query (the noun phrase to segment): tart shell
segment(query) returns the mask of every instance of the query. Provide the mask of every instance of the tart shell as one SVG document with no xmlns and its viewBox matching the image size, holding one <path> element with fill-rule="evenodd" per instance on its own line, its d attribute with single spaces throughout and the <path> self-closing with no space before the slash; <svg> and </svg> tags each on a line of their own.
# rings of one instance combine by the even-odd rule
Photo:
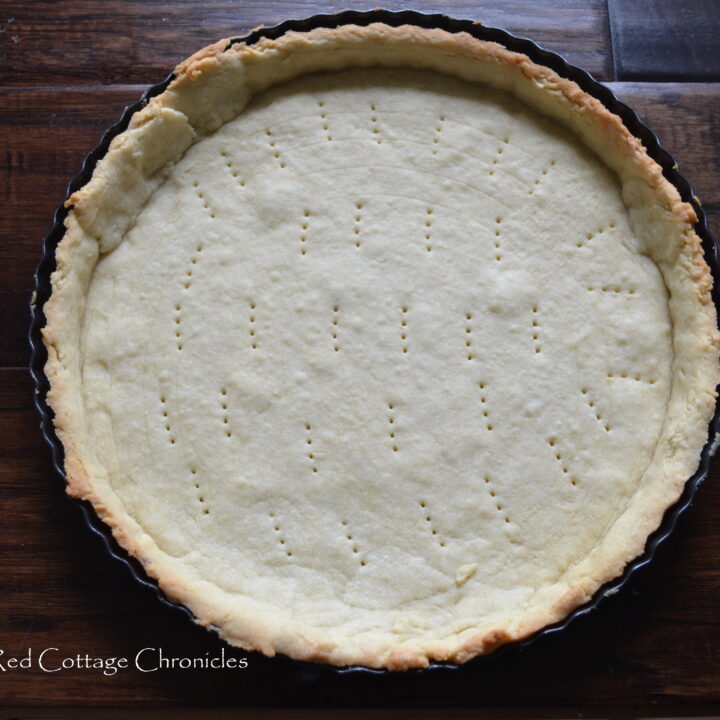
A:
<svg viewBox="0 0 720 720">
<path fill-rule="evenodd" d="M 123 548 L 137 558 L 169 599 L 187 606 L 202 625 L 216 629 L 228 642 L 272 655 L 279 651 L 295 658 L 341 665 L 356 664 L 397 670 L 425 666 L 432 661 L 461 663 L 509 642 L 523 640 L 545 627 L 559 622 L 592 598 L 602 585 L 622 575 L 628 563 L 641 555 L 648 537 L 660 525 L 664 511 L 676 501 L 697 465 L 715 407 L 719 337 L 711 294 L 712 278 L 703 256 L 700 240 L 693 228 L 698 215 L 665 178 L 659 165 L 648 157 L 639 139 L 632 135 L 618 117 L 573 82 L 515 52 L 464 33 L 373 23 L 314 29 L 307 33 L 287 32 L 274 39 L 263 38 L 251 46 L 224 40 L 200 51 L 179 66 L 165 93 L 153 99 L 129 120 L 129 132 L 112 140 L 105 160 L 96 169 L 91 181 L 68 198 L 65 237 L 57 249 L 52 295 L 43 308 L 48 322 L 42 333 L 48 356 L 45 372 L 51 387 L 47 400 L 55 413 L 55 432 L 63 445 L 69 494 L 89 501 Z M 280 625 L 271 617 L 250 613 L 238 618 L 215 595 L 213 588 L 190 583 L 178 574 L 98 483 L 81 438 L 82 418 L 72 374 L 78 362 L 66 340 L 78 331 L 73 313 L 80 301 L 72 290 L 84 282 L 94 259 L 89 237 L 101 238 L 98 249 L 108 249 L 133 218 L 121 216 L 109 226 L 103 216 L 107 189 L 119 182 L 127 191 L 131 207 L 143 202 L 143 180 L 184 152 L 198 132 L 212 132 L 268 80 L 263 66 L 280 57 L 304 57 L 303 72 L 323 68 L 323 56 L 333 47 L 351 48 L 352 64 L 383 62 L 384 58 L 372 57 L 372 48 L 384 47 L 392 64 L 424 63 L 432 47 L 445 71 L 470 58 L 506 73 L 507 88 L 528 78 L 527 99 L 567 125 L 567 109 L 571 109 L 572 127 L 597 152 L 606 152 L 606 160 L 620 177 L 639 178 L 637 194 L 658 199 L 665 211 L 667 225 L 681 241 L 656 260 L 686 278 L 687 301 L 672 315 L 690 329 L 675 353 L 689 352 L 699 361 L 672 392 L 679 399 L 678 420 L 662 463 L 665 479 L 651 506 L 628 521 L 623 547 L 613 547 L 599 555 L 591 572 L 586 569 L 553 591 L 552 600 L 508 626 L 461 638 L 450 638 L 427 645 L 409 643 L 396 648 L 391 638 L 381 638 L 369 647 L 343 647 L 308 628 Z M 225 92 L 230 81 L 237 106 L 225 104 L 222 114 L 201 111 L 210 104 L 206 93 Z M 124 160 L 137 157 L 135 142 L 156 146 L 160 135 L 165 139 L 160 156 L 147 155 L 139 166 Z M 250 79 L 228 78 L 239 66 L 249 68 Z"/>
</svg>

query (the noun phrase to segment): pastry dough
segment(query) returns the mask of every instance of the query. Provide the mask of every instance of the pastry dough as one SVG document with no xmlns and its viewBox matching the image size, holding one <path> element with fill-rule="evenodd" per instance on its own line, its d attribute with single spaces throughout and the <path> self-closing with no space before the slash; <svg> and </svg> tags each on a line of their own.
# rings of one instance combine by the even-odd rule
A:
<svg viewBox="0 0 720 720">
<path fill-rule="evenodd" d="M 635 558 L 697 465 L 716 400 L 718 341 L 710 278 L 693 225 L 695 214 L 614 114 L 569 81 L 498 45 L 443 31 L 374 24 L 287 34 L 249 46 L 221 41 L 179 65 L 172 85 L 133 117 L 129 129 L 116 138 L 88 184 L 72 196 L 44 330 L 57 433 L 65 446 L 69 493 L 90 500 L 123 546 L 140 561 L 166 594 L 234 645 L 315 661 L 404 669 L 439 661 L 463 662 L 562 619 Z"/>
</svg>

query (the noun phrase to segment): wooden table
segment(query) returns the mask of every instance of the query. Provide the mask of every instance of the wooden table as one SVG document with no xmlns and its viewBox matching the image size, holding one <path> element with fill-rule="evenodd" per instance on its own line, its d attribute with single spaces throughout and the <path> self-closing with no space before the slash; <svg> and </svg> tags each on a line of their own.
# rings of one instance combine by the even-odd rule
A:
<svg viewBox="0 0 720 720">
<path fill-rule="evenodd" d="M 244 33 L 257 24 L 341 9 L 342 5 L 268 0 L 244 4 L 223 0 L 165 0 L 156 2 L 87 0 L 4 2 L 0 11 L 1 172 L 3 184 L 0 304 L 0 573 L 0 648 L 9 656 L 56 647 L 63 656 L 132 657 L 143 647 L 162 648 L 166 656 L 195 657 L 221 652 L 222 642 L 158 602 L 151 592 L 138 586 L 86 528 L 76 507 L 66 499 L 39 432 L 28 371 L 28 306 L 41 240 L 69 181 L 102 132 L 147 85 L 161 80 L 178 60 L 219 37 Z M 720 479 L 716 468 L 651 567 L 640 573 L 624 591 L 560 636 L 541 641 L 529 650 L 477 662 L 463 670 L 390 676 L 340 675 L 329 670 L 250 655 L 248 670 L 138 672 L 133 668 L 110 676 L 79 669 L 44 674 L 37 669 L 0 673 L 0 702 L 11 716 L 79 716 L 46 708 L 108 706 L 129 710 L 149 706 L 171 707 L 176 718 L 181 707 L 392 706 L 475 708 L 471 715 L 626 715 L 711 714 L 720 710 L 720 533 Z M 717 235 L 720 230 L 720 85 L 709 82 L 624 82 L 614 69 L 633 65 L 626 43 L 623 58 L 613 57 L 608 8 L 603 0 L 505 0 L 493 4 L 452 0 L 441 6 L 448 14 L 477 19 L 532 38 L 606 81 L 658 134 L 695 186 Z M 622 2 L 610 2 L 614 29 L 621 20 Z M 419 10 L 439 10 L 440 4 L 424 0 L 413 3 Z M 374 2 L 355 2 L 354 9 L 371 8 Z M 388 9 L 404 7 L 404 2 L 386 2 Z"/>
</svg>

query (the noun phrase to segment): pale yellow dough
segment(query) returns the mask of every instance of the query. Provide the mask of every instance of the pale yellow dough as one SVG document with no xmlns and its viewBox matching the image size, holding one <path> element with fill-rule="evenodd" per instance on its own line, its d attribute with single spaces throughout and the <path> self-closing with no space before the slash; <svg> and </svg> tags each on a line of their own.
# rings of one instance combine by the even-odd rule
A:
<svg viewBox="0 0 720 720">
<path fill-rule="evenodd" d="M 519 70 L 518 56 L 460 35 L 373 26 L 289 36 L 252 50 L 218 45 L 179 69 L 179 80 L 120 137 L 88 187 L 75 196 L 48 309 L 51 397 L 67 453 L 71 493 L 89 498 L 172 599 L 180 600 L 235 645 L 339 664 L 416 668 L 431 659 L 463 661 L 562 618 L 637 555 L 695 467 L 706 436 L 717 379 L 717 337 L 707 271 L 691 227 L 692 213 L 635 142 L 575 87 L 540 68 Z M 348 65 L 338 72 L 305 74 Z"/>
</svg>

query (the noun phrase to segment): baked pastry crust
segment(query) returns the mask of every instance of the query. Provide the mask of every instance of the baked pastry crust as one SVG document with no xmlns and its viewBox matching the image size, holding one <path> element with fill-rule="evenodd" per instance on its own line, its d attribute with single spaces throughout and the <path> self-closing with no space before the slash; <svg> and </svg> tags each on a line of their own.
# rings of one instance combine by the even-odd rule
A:
<svg viewBox="0 0 720 720">
<path fill-rule="evenodd" d="M 461 33 L 374 24 L 286 34 L 275 40 L 264 39 L 250 47 L 223 40 L 204 49 L 177 67 L 171 86 L 132 118 L 128 130 L 115 138 L 89 183 L 68 199 L 67 233 L 57 249 L 52 295 L 45 307 L 47 324 L 42 333 L 49 355 L 46 371 L 51 387 L 47 400 L 55 412 L 55 430 L 63 443 L 69 494 L 90 501 L 124 548 L 138 559 L 170 599 L 188 605 L 200 624 L 217 630 L 228 642 L 271 655 L 279 651 L 295 658 L 341 665 L 356 664 L 393 669 L 424 667 L 430 660 L 462 662 L 556 622 L 589 599 L 601 585 L 621 573 L 626 564 L 641 553 L 647 540 L 696 468 L 715 404 L 720 340 L 711 295 L 712 279 L 693 227 L 696 216 L 618 117 L 572 82 L 512 51 Z M 134 229 L 140 215 L 187 152 L 242 114 L 252 99 L 267 90 L 311 73 L 380 66 L 427 71 L 510 93 L 522 103 L 573 133 L 616 175 L 637 243 L 632 251 L 654 263 L 668 292 L 667 307 L 671 325 L 671 370 L 664 417 L 648 463 L 602 535 L 583 558 L 574 558 L 562 574 L 523 599 L 510 615 L 488 625 L 474 620 L 450 633 L 424 632 L 421 624 L 394 616 L 385 626 L 356 634 L 315 625 L 218 585 L 187 568 L 182 559 L 161 548 L 116 493 L 110 474 L 97 459 L 84 391 L 88 293 L 100 258 L 114 253 Z M 463 564 L 455 580 L 460 588 L 477 568 Z"/>
</svg>

